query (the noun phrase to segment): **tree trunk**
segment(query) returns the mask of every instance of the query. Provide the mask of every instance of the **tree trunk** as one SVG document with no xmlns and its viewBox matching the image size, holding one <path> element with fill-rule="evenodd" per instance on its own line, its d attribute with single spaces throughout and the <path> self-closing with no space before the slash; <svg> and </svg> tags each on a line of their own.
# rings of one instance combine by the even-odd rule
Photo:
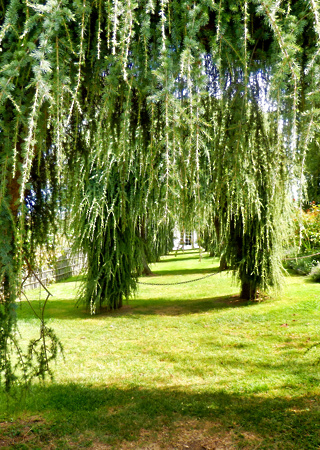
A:
<svg viewBox="0 0 320 450">
<path fill-rule="evenodd" d="M 257 286 L 249 281 L 243 281 L 241 284 L 241 290 L 240 297 L 243 299 L 249 300 L 253 300 L 256 299 L 257 295 Z"/>
<path fill-rule="evenodd" d="M 228 265 L 226 260 L 225 255 L 222 255 L 220 259 L 220 263 L 219 270 L 222 271 L 226 270 L 228 269 Z"/>
<path fill-rule="evenodd" d="M 9 207 L 11 215 L 9 213 L 5 205 L 1 202 L 0 207 L 1 229 L 0 244 L 2 250 L 0 258 L 0 266 L 3 277 L 2 284 L 3 282 L 3 289 L 5 301 L 14 302 L 16 296 L 17 278 L 16 273 L 17 265 L 16 250 L 15 233 L 14 231 L 17 223 L 18 217 L 20 190 L 20 186 L 18 179 L 21 173 L 16 173 L 16 177 L 10 177 L 7 186 L 7 196 L 9 200 Z"/>
<path fill-rule="evenodd" d="M 151 276 L 153 274 L 149 266 L 148 265 L 147 261 L 145 257 L 145 256 L 144 254 L 142 258 L 143 262 L 143 267 L 142 274 L 146 276 Z"/>
<path fill-rule="evenodd" d="M 145 217 L 143 217 L 141 223 L 140 238 L 142 241 L 141 251 L 142 253 L 142 258 L 141 256 L 143 268 L 141 274 L 147 276 L 153 275 L 152 274 L 152 272 L 148 264 L 147 253 L 146 255 L 147 239 L 147 235 L 145 223 Z"/>
<path fill-rule="evenodd" d="M 10 347 L 15 331 L 16 320 L 14 304 L 16 300 L 18 279 L 17 272 L 16 244 L 14 231 L 17 220 L 19 204 L 19 189 L 18 176 L 9 178 L 7 186 L 7 196 L 9 200 L 9 212 L 4 202 L 0 202 L 0 218 L 1 222 L 0 245 L 1 249 L 0 262 L 0 269 L 2 277 L 0 280 L 0 285 L 2 289 L 2 293 L 0 297 L 0 327 L 2 331 L 2 337 L 0 345 L 0 366 L 4 373 L 5 387 L 5 391 L 9 391 L 14 380 L 15 376 L 10 354 Z"/>
</svg>

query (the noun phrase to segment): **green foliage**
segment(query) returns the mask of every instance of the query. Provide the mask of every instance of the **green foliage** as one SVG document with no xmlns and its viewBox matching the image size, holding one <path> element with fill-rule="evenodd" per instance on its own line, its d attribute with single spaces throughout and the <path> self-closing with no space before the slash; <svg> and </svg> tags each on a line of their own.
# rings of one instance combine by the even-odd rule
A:
<svg viewBox="0 0 320 450">
<path fill-rule="evenodd" d="M 320 259 L 320 254 L 318 257 L 316 256 L 311 257 L 307 258 L 304 257 L 300 259 L 300 257 L 290 259 L 285 263 L 285 267 L 291 269 L 295 272 L 301 275 L 309 275 L 312 270 L 317 266 Z"/>
<path fill-rule="evenodd" d="M 213 197 L 211 219 L 207 233 L 213 237 L 211 246 L 212 250 L 224 257 L 228 266 L 233 269 L 242 283 L 242 294 L 247 298 L 254 298 L 258 288 L 264 290 L 272 286 L 279 286 L 281 279 L 280 265 L 282 248 L 286 238 L 285 222 L 289 212 L 286 208 L 286 195 L 289 178 L 284 162 L 286 158 L 286 149 L 275 127 L 274 114 L 263 112 L 258 103 L 259 93 L 257 85 L 254 81 L 247 87 L 252 103 L 244 104 L 238 84 L 231 85 L 224 95 L 224 102 L 231 104 L 227 110 L 217 116 L 212 115 L 212 106 L 208 110 L 208 117 L 213 123 L 212 155 L 214 155 L 211 173 L 210 186 Z M 211 100 L 216 103 L 216 99 Z"/>
<path fill-rule="evenodd" d="M 29 370 L 27 382 L 36 377 L 40 378 L 43 381 L 48 374 L 53 378 L 53 374 L 50 363 L 56 360 L 58 354 L 63 352 L 63 348 L 53 329 L 46 326 L 42 320 L 40 328 L 40 335 L 38 339 L 34 339 L 30 341 L 27 354 L 25 358 Z"/>
<path fill-rule="evenodd" d="M 12 384 L 16 381 L 16 377 L 12 363 L 11 359 L 12 347 L 14 347 L 16 343 L 15 330 L 15 311 L 14 304 L 10 303 L 4 304 L 1 301 L 0 308 L 0 374 L 1 376 L 0 381 L 0 385 L 4 385 L 6 390 L 9 391 Z"/>
<path fill-rule="evenodd" d="M 292 269 L 300 274 L 307 275 L 316 268 L 317 265 L 320 260 L 320 255 L 316 254 L 320 252 L 320 212 L 319 207 L 314 203 L 308 204 L 308 209 L 296 208 L 293 211 L 294 215 L 293 228 L 293 237 L 291 240 L 291 247 L 294 252 L 293 257 L 285 262 L 286 267 Z M 309 254 L 314 256 L 307 257 L 308 253 Z"/>
<path fill-rule="evenodd" d="M 146 259 L 148 263 L 159 261 L 161 256 L 166 255 L 172 250 L 173 246 L 173 239 L 174 235 L 173 231 L 174 225 L 170 220 L 167 224 L 165 223 L 159 223 L 161 224 L 154 223 L 148 217 L 149 221 L 146 234 L 143 238 L 143 243 L 145 251 Z"/>
<path fill-rule="evenodd" d="M 39 338 L 30 341 L 27 352 L 23 349 L 19 340 L 19 335 L 16 323 L 18 304 L 11 302 L 0 302 L 0 386 L 5 388 L 8 393 L 14 385 L 28 387 L 34 378 L 38 378 L 43 381 L 48 374 L 53 379 L 53 374 L 50 365 L 51 362 L 56 359 L 59 352 L 62 352 L 62 346 L 60 341 L 52 328 L 47 327 L 43 318 L 38 316 L 40 323 L 40 332 Z M 42 313 L 43 316 L 44 307 Z"/>
<path fill-rule="evenodd" d="M 319 142 L 319 138 L 316 134 L 310 146 L 310 149 L 307 154 L 306 161 L 306 173 L 307 195 L 309 202 L 315 202 L 315 204 L 320 204 L 320 159 Z"/>
<path fill-rule="evenodd" d="M 310 276 L 312 280 L 312 281 L 316 282 L 320 282 L 320 263 L 318 262 L 316 266 L 312 267 L 312 268 L 310 272 Z"/>
<path fill-rule="evenodd" d="M 313 202 L 306 211 L 297 211 L 296 226 L 296 239 L 299 246 L 300 243 L 300 248 L 303 253 L 314 252 L 320 249 L 320 207 Z"/>
</svg>

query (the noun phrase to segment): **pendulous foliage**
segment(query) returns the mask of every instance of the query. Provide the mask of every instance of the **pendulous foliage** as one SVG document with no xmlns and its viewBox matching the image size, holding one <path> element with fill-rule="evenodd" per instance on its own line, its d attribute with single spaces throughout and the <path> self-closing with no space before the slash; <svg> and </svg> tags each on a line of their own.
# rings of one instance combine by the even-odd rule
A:
<svg viewBox="0 0 320 450">
<path fill-rule="evenodd" d="M 0 6 L 0 129 L 1 143 L 0 216 L 2 232 L 0 251 L 1 299 L 1 371 L 8 383 L 11 377 L 6 347 L 16 325 L 12 313 L 24 259 L 32 261 L 34 246 L 44 242 L 59 220 L 71 218 L 77 245 L 87 254 L 88 270 L 82 296 L 92 312 L 101 307 L 117 308 L 135 287 L 135 276 L 140 272 L 143 249 L 140 238 L 148 236 L 148 246 L 162 252 L 150 237 L 161 235 L 176 220 L 181 225 L 209 231 L 215 242 L 215 247 L 239 277 L 244 297 L 254 298 L 258 290 L 278 284 L 281 265 L 281 248 L 286 217 L 286 199 L 291 182 L 302 190 L 306 157 L 316 138 L 319 121 L 319 67 L 320 9 L 318 0 L 249 0 L 233 1 L 123 0 L 21 2 L 17 0 L 4 0 Z"/>
</svg>

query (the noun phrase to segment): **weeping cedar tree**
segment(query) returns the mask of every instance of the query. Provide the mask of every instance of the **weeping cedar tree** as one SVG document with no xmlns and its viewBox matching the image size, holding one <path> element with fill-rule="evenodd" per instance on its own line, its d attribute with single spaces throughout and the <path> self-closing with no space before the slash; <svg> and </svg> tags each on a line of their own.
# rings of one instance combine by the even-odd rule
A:
<svg viewBox="0 0 320 450">
<path fill-rule="evenodd" d="M 288 171 L 286 161 L 287 149 L 277 129 L 276 112 L 264 112 L 259 104 L 259 78 L 261 74 L 252 74 L 247 85 L 247 105 L 243 101 L 244 84 L 239 83 L 245 77 L 242 69 L 225 81 L 225 85 L 221 99 L 217 100 L 217 91 L 206 104 L 206 112 L 207 120 L 212 122 L 211 154 L 215 155 L 206 178 L 209 184 L 206 189 L 213 194 L 210 218 L 211 228 L 211 235 L 215 235 L 214 253 L 221 255 L 221 267 L 224 265 L 235 270 L 241 284 L 241 297 L 248 299 L 256 298 L 258 288 L 264 290 L 279 283 L 281 276 L 281 253 L 284 233 L 281 223 L 286 214 L 287 202 Z M 211 74 L 211 79 L 218 76 L 209 59 L 206 68 Z M 216 102 L 221 102 L 225 107 L 217 108 Z M 232 204 L 233 208 L 228 207 Z"/>
<path fill-rule="evenodd" d="M 169 223 L 177 209 L 179 218 L 194 216 L 196 227 L 218 223 L 217 247 L 239 277 L 244 297 L 253 297 L 257 289 L 276 284 L 280 268 L 279 237 L 284 219 L 286 191 L 291 178 L 302 181 L 307 153 L 314 139 L 319 120 L 319 62 L 320 14 L 318 1 L 227 0 L 222 2 L 162 0 L 75 2 L 49 0 L 44 3 L 22 3 L 17 0 L 4 0 L 0 7 L 1 76 L 0 109 L 1 160 L 0 199 L 1 241 L 0 254 L 1 302 L 0 371 L 8 387 L 15 376 L 10 362 L 11 350 L 17 349 L 15 303 L 25 258 L 32 262 L 32 248 L 46 239 L 58 206 L 65 216 L 69 210 L 83 237 L 77 240 L 88 256 L 89 274 L 84 289 L 87 305 L 107 304 L 117 308 L 135 285 L 132 275 L 137 272 L 136 243 L 139 228 L 146 219 L 149 229 Z"/>
</svg>

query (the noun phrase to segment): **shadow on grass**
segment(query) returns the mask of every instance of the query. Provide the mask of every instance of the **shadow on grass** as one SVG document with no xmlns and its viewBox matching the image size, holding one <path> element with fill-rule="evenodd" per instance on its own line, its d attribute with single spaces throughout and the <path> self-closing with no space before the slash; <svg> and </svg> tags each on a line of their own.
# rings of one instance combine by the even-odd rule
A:
<svg viewBox="0 0 320 450">
<path fill-rule="evenodd" d="M 304 281 L 309 284 L 311 284 L 315 286 L 320 285 L 320 280 L 314 280 L 310 275 L 306 275 Z"/>
<path fill-rule="evenodd" d="M 43 443 L 51 437 L 60 438 L 64 436 L 78 436 L 89 432 L 105 443 L 120 445 L 123 440 L 134 441 L 142 434 L 149 431 L 159 433 L 163 427 L 174 432 L 183 422 L 187 428 L 190 420 L 211 421 L 213 431 L 221 433 L 241 432 L 241 436 L 235 435 L 240 442 L 246 434 L 258 440 L 245 447 L 239 446 L 230 448 L 296 449 L 319 449 L 320 441 L 319 433 L 320 420 L 319 397 L 303 396 L 292 398 L 267 398 L 254 394 L 234 394 L 218 390 L 195 393 L 176 388 L 149 388 L 142 387 L 120 388 L 113 386 L 107 386 L 100 388 L 82 386 L 74 384 L 58 385 L 53 384 L 46 387 L 34 387 L 25 404 L 15 405 L 15 413 L 34 415 L 45 419 L 33 433 L 38 433 Z"/>
<path fill-rule="evenodd" d="M 215 257 L 211 257 L 206 255 L 202 255 L 201 258 L 201 262 L 199 253 L 194 253 L 191 255 L 186 255 L 181 254 L 176 256 L 172 255 L 168 255 L 168 256 L 162 258 L 160 262 L 159 260 L 158 263 L 165 262 L 163 263 L 171 262 L 175 262 L 188 261 L 192 260 L 195 261 L 199 260 L 199 265 L 203 261 L 210 262 L 214 261 L 216 265 L 219 265 L 219 259 Z"/>
<path fill-rule="evenodd" d="M 155 275 L 160 276 L 164 276 L 173 275 L 171 276 L 181 275 L 196 274 L 200 276 L 212 273 L 217 273 L 219 272 L 219 268 L 215 267 L 211 267 L 209 268 L 205 268 L 185 269 L 181 269 L 171 270 L 173 269 L 167 270 L 153 270 L 152 268 L 152 273 Z M 144 279 L 148 278 L 147 276 L 146 278 L 142 278 Z"/>
<path fill-rule="evenodd" d="M 77 308 L 75 300 L 66 299 L 66 300 L 58 299 L 60 300 L 54 300 L 54 297 L 50 297 L 46 305 L 44 313 L 44 320 L 53 319 L 66 320 L 90 318 L 89 311 L 85 311 L 85 308 L 81 306 Z M 40 302 L 36 300 L 29 300 L 30 305 L 31 303 L 32 309 L 27 301 L 20 302 L 17 310 L 17 314 L 18 320 L 31 320 L 35 318 L 34 310 L 41 317 L 42 308 L 45 301 Z"/>
<path fill-rule="evenodd" d="M 164 255 L 163 258 L 166 258 L 172 256 L 178 257 L 187 255 L 191 256 L 195 256 L 199 255 L 199 249 L 192 249 L 184 250 L 184 251 L 180 249 L 181 250 L 174 250 L 167 255 Z M 202 252 L 203 258 L 205 253 L 205 252 L 203 249 Z"/>
<path fill-rule="evenodd" d="M 157 315 L 166 316 L 175 316 L 202 313 L 230 308 L 237 308 L 254 305 L 257 303 L 241 299 L 236 295 L 226 295 L 217 297 L 189 299 L 187 300 L 171 300 L 167 298 L 160 298 L 144 300 L 130 301 L 119 310 L 109 311 L 102 308 L 99 314 L 94 315 L 90 315 L 89 310 L 86 310 L 85 306 L 81 304 L 77 306 L 74 300 L 55 300 L 51 298 L 46 305 L 45 314 L 45 320 L 51 319 L 68 320 L 84 319 L 98 320 L 104 317 L 123 317 L 132 315 L 137 316 Z M 26 320 L 35 318 L 33 312 L 27 302 L 23 302 L 19 304 L 19 308 L 17 312 L 18 318 Z M 39 302 L 35 300 L 30 302 L 35 311 L 40 311 L 39 306 Z"/>
<path fill-rule="evenodd" d="M 208 298 L 200 298 L 189 300 L 170 300 L 162 298 L 150 299 L 144 302 L 139 300 L 139 304 L 135 305 L 133 312 L 134 314 L 145 315 L 159 315 L 172 316 L 194 314 L 203 313 L 215 310 L 219 310 L 231 308 L 238 308 L 256 304 L 256 302 L 250 302 L 247 300 L 240 299 L 238 295 L 227 295 L 223 296 Z M 120 309 L 119 313 L 121 313 Z"/>
</svg>

